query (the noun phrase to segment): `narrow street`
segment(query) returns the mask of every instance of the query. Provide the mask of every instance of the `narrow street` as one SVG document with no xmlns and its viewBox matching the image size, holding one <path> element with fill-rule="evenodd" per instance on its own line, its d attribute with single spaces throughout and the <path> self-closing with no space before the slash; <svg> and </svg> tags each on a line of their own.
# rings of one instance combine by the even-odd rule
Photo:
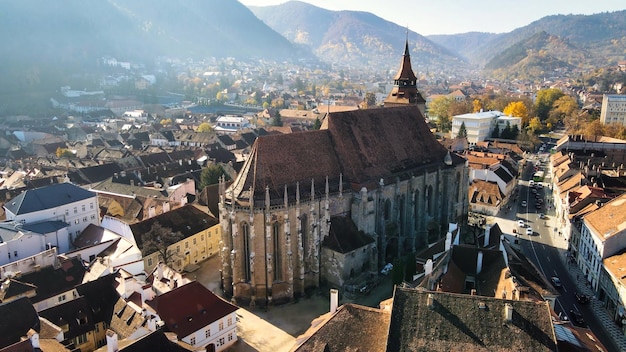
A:
<svg viewBox="0 0 626 352">
<path fill-rule="evenodd" d="M 615 338 L 607 332 L 606 326 L 607 322 L 598 318 L 598 313 L 594 314 L 594 301 L 583 305 L 577 301 L 575 294 L 579 292 L 586 295 L 591 295 L 591 291 L 586 287 L 581 289 L 580 285 L 585 281 L 578 273 L 578 269 L 568 261 L 568 241 L 564 235 L 560 233 L 554 217 L 554 210 L 549 177 L 543 183 L 543 188 L 531 187 L 531 181 L 535 168 L 535 163 L 548 158 L 549 154 L 541 154 L 535 159 L 530 159 L 519 178 L 517 198 L 509 203 L 510 211 L 505 210 L 492 219 L 498 223 L 504 233 L 519 240 L 521 250 L 537 267 L 550 282 L 554 276 L 560 281 L 561 287 L 557 289 L 560 293 L 555 305 L 555 312 L 563 319 L 571 319 L 572 315 L 571 311 L 578 313 L 584 318 L 584 324 L 579 324 L 589 328 L 609 351 L 617 351 L 624 350 L 622 343 L 616 344 Z M 537 205 L 537 199 L 543 199 L 542 206 Z M 527 234 L 528 228 L 532 229 L 532 234 Z M 520 227 L 520 220 L 523 221 L 524 227 Z M 543 164 L 547 170 L 547 163 Z"/>
</svg>

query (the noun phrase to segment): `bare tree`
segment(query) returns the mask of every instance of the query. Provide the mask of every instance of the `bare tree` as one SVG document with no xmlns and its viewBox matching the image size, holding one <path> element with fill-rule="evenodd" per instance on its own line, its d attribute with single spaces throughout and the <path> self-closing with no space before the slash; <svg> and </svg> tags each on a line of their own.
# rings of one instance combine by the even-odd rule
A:
<svg viewBox="0 0 626 352">
<path fill-rule="evenodd" d="M 161 226 L 159 222 L 154 222 L 150 230 L 142 235 L 142 255 L 146 256 L 158 252 L 160 260 L 168 266 L 172 267 L 171 265 L 177 258 L 177 252 L 168 248 L 173 244 L 180 241 L 184 238 L 183 234 L 179 232 L 174 232 L 169 228 Z"/>
</svg>

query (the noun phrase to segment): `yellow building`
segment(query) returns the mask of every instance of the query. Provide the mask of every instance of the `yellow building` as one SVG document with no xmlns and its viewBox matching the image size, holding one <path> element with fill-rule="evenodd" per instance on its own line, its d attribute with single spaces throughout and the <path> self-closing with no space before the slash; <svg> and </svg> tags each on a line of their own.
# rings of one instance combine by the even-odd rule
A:
<svg viewBox="0 0 626 352">
<path fill-rule="evenodd" d="M 162 227 L 171 229 L 172 233 L 181 232 L 183 239 L 175 243 L 170 244 L 167 248 L 170 257 L 166 264 L 176 270 L 181 271 L 189 265 L 196 264 L 218 253 L 218 246 L 221 235 L 221 229 L 219 225 L 219 220 L 190 204 L 184 206 L 145 220 L 130 226 L 138 246 L 143 250 L 144 234 L 149 233 L 153 225 L 157 223 Z M 163 258 L 159 252 L 143 255 L 145 272 L 150 272 Z"/>
</svg>

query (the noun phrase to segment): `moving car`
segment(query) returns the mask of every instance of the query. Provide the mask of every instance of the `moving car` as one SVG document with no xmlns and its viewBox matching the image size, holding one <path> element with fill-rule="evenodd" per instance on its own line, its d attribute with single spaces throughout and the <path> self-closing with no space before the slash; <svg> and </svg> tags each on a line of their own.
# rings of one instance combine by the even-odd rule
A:
<svg viewBox="0 0 626 352">
<path fill-rule="evenodd" d="M 555 276 L 554 275 L 551 279 L 551 281 L 554 287 L 558 289 L 562 287 L 562 284 L 559 278 Z"/>
<path fill-rule="evenodd" d="M 529 235 L 533 235 L 533 231 L 531 227 L 528 227 L 526 230 L 526 234 Z"/>
<path fill-rule="evenodd" d="M 539 213 L 539 217 L 540 219 L 544 219 L 545 218 L 545 214 L 541 213 Z"/>
<path fill-rule="evenodd" d="M 589 296 L 583 294 L 579 292 L 575 292 L 574 294 L 578 303 L 583 304 L 588 304 L 590 300 Z"/>
<path fill-rule="evenodd" d="M 526 227 L 525 226 L 524 220 L 518 220 L 518 227 L 522 228 Z"/>
<path fill-rule="evenodd" d="M 569 312 L 569 318 L 572 323 L 577 326 L 583 327 L 585 326 L 585 322 L 583 317 L 581 313 L 578 312 L 573 309 L 572 308 Z"/>
</svg>

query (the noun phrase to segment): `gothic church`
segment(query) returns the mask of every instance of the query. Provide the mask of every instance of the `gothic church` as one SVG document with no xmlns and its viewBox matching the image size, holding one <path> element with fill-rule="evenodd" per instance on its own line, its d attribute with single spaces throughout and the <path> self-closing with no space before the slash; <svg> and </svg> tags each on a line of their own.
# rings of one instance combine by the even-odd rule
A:
<svg viewBox="0 0 626 352">
<path fill-rule="evenodd" d="M 394 79 L 394 87 L 385 101 L 385 107 L 336 113 L 326 115 L 320 130 L 289 134 L 261 136 L 257 139 L 240 173 L 228 189 L 220 184 L 220 220 L 222 228 L 221 251 L 223 291 L 239 304 L 263 305 L 286 303 L 325 283 L 339 288 L 353 277 L 369 271 L 377 272 L 387 263 L 407 253 L 422 249 L 445 235 L 448 223 L 460 221 L 467 212 L 468 170 L 464 159 L 448 151 L 436 140 L 424 120 L 424 100 L 417 88 L 417 78 L 412 71 L 407 40 L 400 69 Z"/>
</svg>

